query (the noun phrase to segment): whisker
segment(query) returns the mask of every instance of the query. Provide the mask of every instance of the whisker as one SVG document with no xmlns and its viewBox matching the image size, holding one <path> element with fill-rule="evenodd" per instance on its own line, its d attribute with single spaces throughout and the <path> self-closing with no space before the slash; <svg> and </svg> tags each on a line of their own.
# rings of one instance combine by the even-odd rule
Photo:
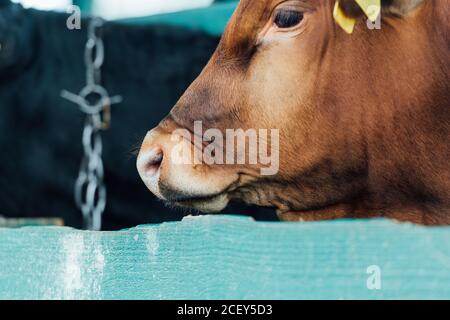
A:
<svg viewBox="0 0 450 320">
<path fill-rule="evenodd" d="M 128 152 L 130 155 L 134 156 L 138 156 L 141 146 L 141 142 L 138 142 L 136 143 L 132 146 Z"/>
</svg>

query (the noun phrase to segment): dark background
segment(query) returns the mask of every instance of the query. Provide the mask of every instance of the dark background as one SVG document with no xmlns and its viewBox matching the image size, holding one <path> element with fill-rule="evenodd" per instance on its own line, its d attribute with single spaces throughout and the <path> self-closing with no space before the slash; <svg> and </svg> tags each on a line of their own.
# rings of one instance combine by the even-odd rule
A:
<svg viewBox="0 0 450 320">
<path fill-rule="evenodd" d="M 0 0 L 0 146 L 0 215 L 7 217 L 63 217 L 67 226 L 82 227 L 81 214 L 74 204 L 73 191 L 82 155 L 81 136 L 84 118 L 77 106 L 60 98 L 62 88 L 78 93 L 85 83 L 85 72 L 83 54 L 86 38 L 86 27 L 79 31 L 71 31 L 66 28 L 66 14 L 28 10 L 4 0 Z M 135 26 L 107 23 L 103 31 L 105 44 L 106 58 L 103 70 L 103 84 L 112 95 L 121 94 L 125 100 L 122 104 L 113 106 L 111 130 L 104 132 L 105 177 L 108 193 L 108 203 L 104 217 L 104 230 L 110 230 L 130 227 L 138 224 L 180 220 L 185 213 L 181 210 L 168 208 L 149 193 L 140 179 L 135 168 L 135 155 L 133 151 L 140 143 L 148 130 L 155 126 L 166 115 L 183 92 L 199 73 L 216 47 L 219 38 L 208 34 L 177 27 L 158 25 Z M 223 212 L 250 215 L 260 220 L 272 220 L 276 217 L 272 210 L 234 205 Z"/>
</svg>

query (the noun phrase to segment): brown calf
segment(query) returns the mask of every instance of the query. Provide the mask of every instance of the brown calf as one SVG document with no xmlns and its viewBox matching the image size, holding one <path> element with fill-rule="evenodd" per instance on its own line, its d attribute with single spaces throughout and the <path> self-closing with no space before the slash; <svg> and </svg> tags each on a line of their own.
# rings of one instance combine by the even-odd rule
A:
<svg viewBox="0 0 450 320">
<path fill-rule="evenodd" d="M 365 16 L 353 0 L 341 0 L 341 7 L 346 14 L 359 19 L 352 35 L 344 32 L 333 20 L 334 0 L 242 0 L 225 32 L 217 50 L 204 70 L 158 127 L 149 132 L 143 143 L 138 160 L 138 170 L 147 187 L 160 198 L 175 204 L 207 212 L 220 211 L 232 200 L 276 208 L 283 220 L 313 220 L 339 218 L 385 217 L 425 224 L 450 224 L 450 149 L 449 26 L 450 6 L 448 0 L 383 0 L 381 30 L 367 28 Z M 262 163 L 230 164 L 174 161 L 174 149 L 181 146 L 193 152 L 207 148 L 211 144 L 216 144 L 216 151 L 226 147 L 212 138 L 194 144 L 185 135 L 173 130 L 186 129 L 198 136 L 194 126 L 195 121 L 202 121 L 201 134 L 212 128 L 224 135 L 227 129 L 279 129 L 279 144 L 272 136 L 266 139 L 270 154 L 279 154 L 279 170 L 274 175 L 261 175 Z M 247 158 L 259 151 L 244 148 Z"/>
</svg>

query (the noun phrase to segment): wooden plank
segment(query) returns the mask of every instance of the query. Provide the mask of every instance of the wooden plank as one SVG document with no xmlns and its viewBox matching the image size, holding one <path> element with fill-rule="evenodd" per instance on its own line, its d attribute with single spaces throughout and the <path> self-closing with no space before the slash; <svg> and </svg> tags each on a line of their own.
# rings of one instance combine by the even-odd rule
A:
<svg viewBox="0 0 450 320">
<path fill-rule="evenodd" d="M 413 299 L 450 298 L 450 228 L 427 228 L 381 220 L 302 223 L 261 223 L 242 217 L 220 216 L 189 217 L 178 223 L 167 223 L 156 226 L 144 226 L 118 232 L 85 232 L 59 227 L 37 227 L 17 229 L 0 229 L 0 299 L 265 299 Z M 366 284 L 370 275 L 366 272 L 370 266 L 377 266 L 381 273 L 381 290 L 370 290 Z"/>
<path fill-rule="evenodd" d="M 16 228 L 34 226 L 64 226 L 64 220 L 59 218 L 19 218 L 21 219 L 5 218 L 0 216 L 0 228 Z"/>
</svg>

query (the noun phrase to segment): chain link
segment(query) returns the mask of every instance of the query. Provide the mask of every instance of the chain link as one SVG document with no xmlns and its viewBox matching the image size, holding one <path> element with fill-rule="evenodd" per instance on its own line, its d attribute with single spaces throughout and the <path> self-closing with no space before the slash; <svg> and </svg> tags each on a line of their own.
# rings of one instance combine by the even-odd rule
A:
<svg viewBox="0 0 450 320">
<path fill-rule="evenodd" d="M 101 71 L 104 61 L 104 45 L 101 33 L 104 22 L 99 18 L 93 18 L 90 22 L 88 32 L 88 38 L 85 49 L 84 56 L 86 68 L 86 86 L 82 89 L 78 95 L 63 89 L 61 96 L 66 99 L 78 105 L 81 111 L 86 115 L 86 119 L 82 137 L 82 142 L 84 154 L 80 168 L 79 175 L 75 185 L 75 201 L 78 207 L 82 211 L 85 228 L 89 230 L 100 230 L 102 225 L 102 216 L 106 207 L 107 197 L 106 188 L 104 182 L 104 166 L 102 158 L 103 146 L 101 134 L 101 130 L 109 129 L 111 116 L 110 111 L 111 105 L 122 102 L 122 98 L 119 96 L 110 97 L 107 91 L 101 84 Z"/>
</svg>

